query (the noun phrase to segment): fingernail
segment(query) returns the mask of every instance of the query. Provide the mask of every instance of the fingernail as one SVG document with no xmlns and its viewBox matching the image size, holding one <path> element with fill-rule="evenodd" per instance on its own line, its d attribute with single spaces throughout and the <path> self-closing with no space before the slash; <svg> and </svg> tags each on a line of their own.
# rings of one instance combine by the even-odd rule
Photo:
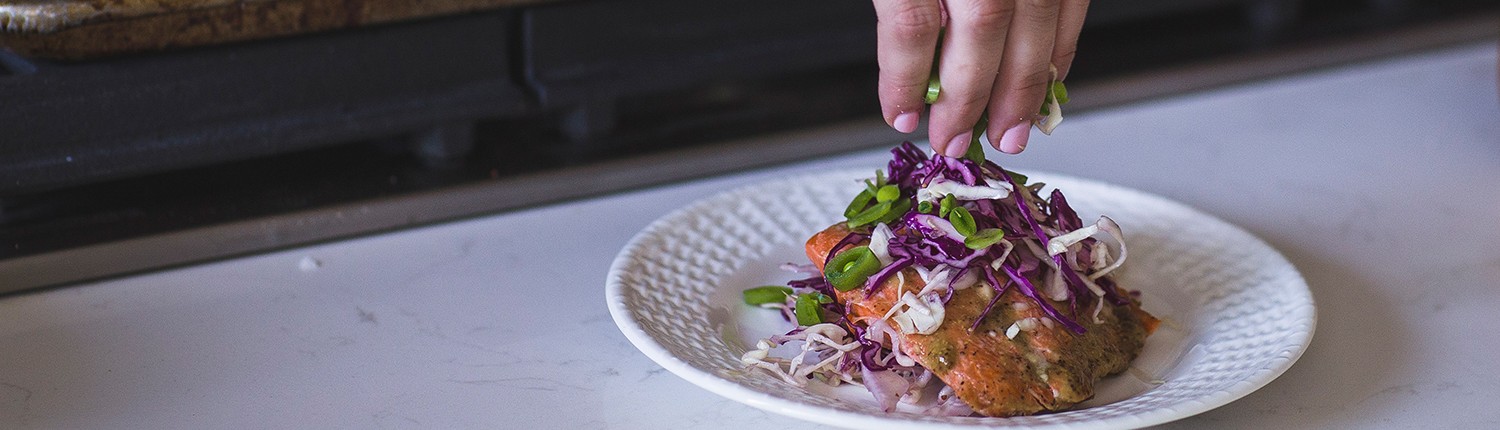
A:
<svg viewBox="0 0 1500 430">
<path fill-rule="evenodd" d="M 1002 135 L 998 146 L 1001 151 L 1010 154 L 1020 154 L 1025 148 L 1029 139 L 1031 123 L 1023 121 L 1007 129 Z"/>
<path fill-rule="evenodd" d="M 964 156 L 967 151 L 972 135 L 972 131 L 965 131 L 952 139 L 944 149 L 945 156 L 956 158 Z"/>
<path fill-rule="evenodd" d="M 905 133 L 911 133 L 915 131 L 917 127 L 919 118 L 917 112 L 905 112 L 896 116 L 893 122 L 893 126 L 898 132 Z"/>
</svg>

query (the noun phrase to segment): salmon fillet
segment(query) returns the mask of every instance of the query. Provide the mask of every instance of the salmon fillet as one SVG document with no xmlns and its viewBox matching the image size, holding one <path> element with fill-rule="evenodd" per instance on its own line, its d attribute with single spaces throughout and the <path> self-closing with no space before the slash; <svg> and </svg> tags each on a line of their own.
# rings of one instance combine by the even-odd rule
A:
<svg viewBox="0 0 1500 430">
<path fill-rule="evenodd" d="M 1037 324 L 1011 339 L 1004 334 L 1012 324 L 1027 318 L 1047 318 L 1043 310 L 1016 288 L 1007 288 L 991 313 L 971 332 L 970 328 L 993 296 L 993 289 L 983 285 L 954 292 L 945 309 L 945 320 L 933 334 L 901 334 L 901 350 L 948 384 L 974 411 L 987 416 L 1011 416 L 1061 410 L 1093 397 L 1095 383 L 1103 377 L 1124 371 L 1143 348 L 1145 338 L 1158 322 L 1133 300 L 1121 307 L 1106 303 L 1099 317 L 1102 323 L 1094 323 L 1091 311 L 1075 319 L 1088 330 L 1083 334 L 1075 334 L 1059 324 Z M 901 275 L 888 278 L 871 296 L 862 288 L 837 293 L 837 300 L 846 307 L 849 321 L 883 317 L 905 291 L 918 292 L 925 285 L 914 269 L 906 268 Z M 806 255 L 821 270 L 829 254 L 851 231 L 841 222 L 813 235 L 806 243 Z M 1057 309 L 1067 309 L 1067 302 L 1052 302 Z"/>
</svg>

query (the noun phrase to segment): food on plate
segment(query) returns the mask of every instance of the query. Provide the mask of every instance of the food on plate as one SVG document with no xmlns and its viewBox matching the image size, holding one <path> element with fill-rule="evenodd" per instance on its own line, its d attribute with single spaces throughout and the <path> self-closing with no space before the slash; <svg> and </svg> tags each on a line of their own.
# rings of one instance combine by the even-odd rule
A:
<svg viewBox="0 0 1500 430">
<path fill-rule="evenodd" d="M 746 303 L 780 310 L 798 326 L 785 334 L 762 340 L 741 358 L 745 365 L 766 370 L 800 387 L 814 378 L 828 384 L 855 383 L 866 387 L 887 412 L 906 402 L 930 414 L 1008 416 L 1063 410 L 1091 398 L 1099 379 L 1128 369 L 1159 321 L 1141 308 L 1137 297 L 1117 284 L 1111 275 L 1127 258 L 1121 227 L 1105 215 L 1086 225 L 1057 189 L 1042 199 L 1044 186 L 986 160 L 976 145 L 965 158 L 928 156 L 909 142 L 895 149 L 886 171 L 876 173 L 845 210 L 845 220 L 811 236 L 805 247 L 811 264 L 788 266 L 811 276 L 782 285 L 746 290 Z M 774 348 L 798 342 L 802 350 L 773 357 Z"/>
</svg>

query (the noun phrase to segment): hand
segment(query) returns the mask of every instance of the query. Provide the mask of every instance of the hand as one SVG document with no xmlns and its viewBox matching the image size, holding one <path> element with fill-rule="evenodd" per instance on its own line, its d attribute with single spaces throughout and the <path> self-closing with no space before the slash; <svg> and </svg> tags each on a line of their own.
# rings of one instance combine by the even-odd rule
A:
<svg viewBox="0 0 1500 430">
<path fill-rule="evenodd" d="M 930 110 L 929 137 L 933 150 L 956 158 L 965 154 L 980 116 L 988 112 L 988 140 L 1002 152 L 1014 154 L 1024 151 L 1032 122 L 1044 101 L 1045 91 L 1052 77 L 1049 65 L 1056 65 L 1059 80 L 1066 76 L 1074 54 L 1089 0 L 873 0 L 878 21 L 879 94 L 884 118 L 895 129 L 906 134 L 915 131 L 925 104 L 923 99 L 934 64 L 940 29 L 946 28 L 936 71 L 941 81 L 941 94 Z"/>
</svg>

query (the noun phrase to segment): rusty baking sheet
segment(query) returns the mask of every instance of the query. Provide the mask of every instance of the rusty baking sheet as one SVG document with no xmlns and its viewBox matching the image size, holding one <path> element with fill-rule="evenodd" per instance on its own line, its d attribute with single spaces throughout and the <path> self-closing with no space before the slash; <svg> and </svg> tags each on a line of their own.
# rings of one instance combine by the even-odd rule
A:
<svg viewBox="0 0 1500 430">
<path fill-rule="evenodd" d="M 259 39 L 512 6 L 546 2 L 550 0 L 130 0 L 0 0 L 0 45 L 26 56 L 57 59 L 84 59 L 147 51 Z"/>
</svg>

